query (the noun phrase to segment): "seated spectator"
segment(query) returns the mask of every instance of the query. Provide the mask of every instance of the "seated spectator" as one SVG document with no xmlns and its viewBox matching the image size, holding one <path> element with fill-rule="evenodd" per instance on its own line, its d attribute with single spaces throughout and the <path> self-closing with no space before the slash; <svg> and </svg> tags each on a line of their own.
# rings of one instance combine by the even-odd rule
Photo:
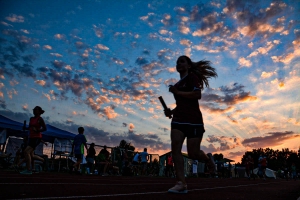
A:
<svg viewBox="0 0 300 200">
<path fill-rule="evenodd" d="M 105 176 L 109 175 L 107 173 L 107 169 L 110 164 L 110 162 L 109 158 L 110 154 L 107 150 L 107 147 L 106 144 L 100 152 L 98 156 L 99 158 L 100 164 L 104 164 L 103 173 L 102 175 Z"/>
<path fill-rule="evenodd" d="M 95 147 L 95 144 L 93 143 L 91 143 L 89 148 L 88 151 L 89 149 L 88 153 L 86 157 L 87 165 L 91 173 L 92 172 L 93 172 L 94 165 L 95 159 L 96 151 L 94 147 Z"/>
</svg>

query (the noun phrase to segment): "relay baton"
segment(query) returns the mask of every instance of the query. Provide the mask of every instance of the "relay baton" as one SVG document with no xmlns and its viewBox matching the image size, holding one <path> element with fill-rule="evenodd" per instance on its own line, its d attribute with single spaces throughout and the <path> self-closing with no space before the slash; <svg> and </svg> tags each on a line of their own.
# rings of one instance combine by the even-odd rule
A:
<svg viewBox="0 0 300 200">
<path fill-rule="evenodd" d="M 163 98 L 164 97 L 160 96 L 158 97 L 164 109 L 164 110 L 168 110 L 169 109 L 165 103 Z M 169 116 L 170 119 L 173 117 Z"/>
</svg>

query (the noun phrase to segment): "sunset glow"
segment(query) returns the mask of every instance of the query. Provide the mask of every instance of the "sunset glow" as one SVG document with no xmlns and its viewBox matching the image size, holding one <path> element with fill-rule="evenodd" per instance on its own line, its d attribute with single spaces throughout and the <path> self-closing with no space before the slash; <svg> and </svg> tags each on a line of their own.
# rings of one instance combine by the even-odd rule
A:
<svg viewBox="0 0 300 200">
<path fill-rule="evenodd" d="M 149 153 L 163 154 L 170 151 L 170 119 L 165 117 L 158 97 L 162 95 L 169 108 L 175 108 L 175 101 L 172 94 L 168 92 L 168 85 L 175 83 L 180 79 L 175 67 L 177 57 L 181 55 L 189 55 L 194 62 L 204 59 L 211 61 L 218 74 L 217 79 L 210 79 L 210 87 L 203 90 L 200 105 L 204 120 L 206 130 L 201 146 L 205 152 L 219 153 L 238 162 L 246 151 L 255 148 L 271 148 L 276 149 L 287 148 L 295 150 L 300 146 L 300 28 L 299 20 L 300 12 L 300 1 L 242 1 L 238 0 L 216 1 L 195 0 L 111 1 L 104 0 L 70 1 L 7 1 L 0 1 L 0 51 L 0 114 L 17 121 L 29 120 L 33 109 L 37 104 L 46 111 L 43 116 L 46 123 L 76 133 L 79 126 L 83 126 L 89 143 L 93 142 L 99 145 L 117 146 L 122 139 L 132 143 L 140 152 L 146 146 Z"/>
</svg>

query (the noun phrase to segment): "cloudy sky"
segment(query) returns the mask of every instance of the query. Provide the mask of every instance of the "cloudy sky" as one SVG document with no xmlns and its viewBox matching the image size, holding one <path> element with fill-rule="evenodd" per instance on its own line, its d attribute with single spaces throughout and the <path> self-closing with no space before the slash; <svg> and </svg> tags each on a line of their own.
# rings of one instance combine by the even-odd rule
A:
<svg viewBox="0 0 300 200">
<path fill-rule="evenodd" d="M 215 153 L 222 153 L 227 157 L 240 161 L 240 157 L 245 151 L 260 147 L 298 149 L 300 144 L 300 20 L 300 1 L 218 0 L 211 1 L 199 0 L 155 0 L 151 1 L 123 0 L 109 1 L 105 0 L 41 1 L 14 1 L 2 0 L 0 4 L 0 114 L 18 121 L 29 120 L 34 106 L 39 105 L 46 111 L 43 117 L 48 124 L 76 133 L 79 126 L 85 127 L 88 141 L 101 145 L 117 146 L 122 138 L 131 143 L 139 150 L 148 146 L 148 152 L 162 154 L 170 150 L 170 120 L 164 116 L 158 97 L 163 96 L 168 106 L 174 108 L 175 102 L 167 86 L 180 80 L 175 68 L 176 59 L 181 55 L 189 55 L 193 61 L 210 60 L 217 71 L 218 78 L 210 80 L 210 88 L 203 90 L 200 108 L 203 114 L 206 131 L 201 146 L 204 151 Z"/>
</svg>

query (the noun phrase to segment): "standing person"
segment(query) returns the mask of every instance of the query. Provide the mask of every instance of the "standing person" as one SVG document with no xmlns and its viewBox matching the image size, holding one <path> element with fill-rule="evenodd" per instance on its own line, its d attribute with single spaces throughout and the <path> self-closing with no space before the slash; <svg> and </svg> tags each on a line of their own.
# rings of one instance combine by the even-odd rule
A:
<svg viewBox="0 0 300 200">
<path fill-rule="evenodd" d="M 80 165 L 83 159 L 84 151 L 84 147 L 86 148 L 87 152 L 88 155 L 89 151 L 90 150 L 88 150 L 86 137 L 84 135 L 84 129 L 83 127 L 79 127 L 78 129 L 78 133 L 74 138 L 73 144 L 72 147 L 72 154 L 75 154 L 76 162 L 72 167 L 71 165 L 70 173 L 71 171 L 71 174 L 74 167 L 78 174 L 79 172 L 80 174 Z"/>
<path fill-rule="evenodd" d="M 259 167 L 262 174 L 264 180 L 266 180 L 266 173 L 265 173 L 267 165 L 267 160 L 265 156 L 262 155 L 264 154 L 260 154 L 259 161 L 258 159 L 259 165 Z"/>
<path fill-rule="evenodd" d="M 134 157 L 132 161 L 133 170 L 133 174 L 137 176 L 138 176 L 140 172 L 139 171 L 139 166 L 141 157 L 139 153 L 137 152 Z"/>
<path fill-rule="evenodd" d="M 144 151 L 140 153 L 141 159 L 141 161 L 142 173 L 140 174 L 145 175 L 146 175 L 147 165 L 149 158 L 149 154 L 147 152 L 147 148 L 144 148 Z"/>
<path fill-rule="evenodd" d="M 254 168 L 254 161 L 252 157 L 251 156 L 250 154 L 248 157 L 248 161 L 247 165 L 248 169 L 248 173 L 247 173 L 249 181 L 251 178 L 252 175 L 254 180 L 255 180 L 254 170 L 253 172 Z"/>
<path fill-rule="evenodd" d="M 235 178 L 239 177 L 238 176 L 238 173 L 237 168 L 238 168 L 236 163 L 235 162 L 234 168 Z"/>
<path fill-rule="evenodd" d="M 33 110 L 34 117 L 30 118 L 29 126 L 27 129 L 24 125 L 23 130 L 29 130 L 29 140 L 27 146 L 24 151 L 24 155 L 26 163 L 26 170 L 25 170 L 19 173 L 22 174 L 28 174 L 28 175 L 32 174 L 32 170 L 31 169 L 35 167 L 30 165 L 32 163 L 34 159 L 44 162 L 44 159 L 36 155 L 34 155 L 34 151 L 37 146 L 39 145 L 42 140 L 42 132 L 47 130 L 46 125 L 41 115 L 45 112 L 40 106 L 36 106 Z"/>
<path fill-rule="evenodd" d="M 222 178 L 225 178 L 225 167 L 223 161 L 221 164 L 221 170 Z"/>
<path fill-rule="evenodd" d="M 229 161 L 228 168 L 228 178 L 232 178 L 232 170 L 231 172 L 232 168 L 232 165 Z"/>
<path fill-rule="evenodd" d="M 249 163 L 249 159 L 247 156 L 245 159 L 245 170 L 248 178 L 250 181 L 250 176 Z"/>
<path fill-rule="evenodd" d="M 177 184 L 168 190 L 168 192 L 175 193 L 187 193 L 187 186 L 184 174 L 184 163 L 181 151 L 184 140 L 187 138 L 187 149 L 189 157 L 194 160 L 201 160 L 205 161 L 211 173 L 215 173 L 215 164 L 211 154 L 206 155 L 200 148 L 203 135 L 205 131 L 203 121 L 202 114 L 199 108 L 198 100 L 201 99 L 201 90 L 204 89 L 204 84 L 207 88 L 209 86 L 208 79 L 212 77 L 216 77 L 217 75 L 214 68 L 210 66 L 210 62 L 206 61 L 192 62 L 190 58 L 186 56 L 180 56 L 177 60 L 176 68 L 180 75 L 180 80 L 173 86 L 169 86 L 169 92 L 173 93 L 176 103 L 176 108 L 172 110 L 170 109 L 164 110 L 166 117 L 172 117 L 171 128 L 171 148 L 176 172 Z"/>
<path fill-rule="evenodd" d="M 96 151 L 94 147 L 95 147 L 95 143 L 91 143 L 89 149 L 88 148 L 88 153 L 86 157 L 87 163 L 87 165 L 91 173 L 93 172 L 94 165 L 95 159 Z"/>
<path fill-rule="evenodd" d="M 291 168 L 291 175 L 292 177 L 291 178 L 295 180 L 297 179 L 297 169 L 295 163 L 292 163 Z"/>
<path fill-rule="evenodd" d="M 171 176 L 175 177 L 174 173 L 173 162 L 172 153 L 170 153 L 167 155 L 166 162 L 166 176 L 169 177 L 173 177 Z"/>
<path fill-rule="evenodd" d="M 289 180 L 289 168 L 287 162 L 288 161 L 284 161 L 283 167 L 282 168 L 284 172 L 284 177 L 287 179 L 285 180 Z"/>
</svg>

